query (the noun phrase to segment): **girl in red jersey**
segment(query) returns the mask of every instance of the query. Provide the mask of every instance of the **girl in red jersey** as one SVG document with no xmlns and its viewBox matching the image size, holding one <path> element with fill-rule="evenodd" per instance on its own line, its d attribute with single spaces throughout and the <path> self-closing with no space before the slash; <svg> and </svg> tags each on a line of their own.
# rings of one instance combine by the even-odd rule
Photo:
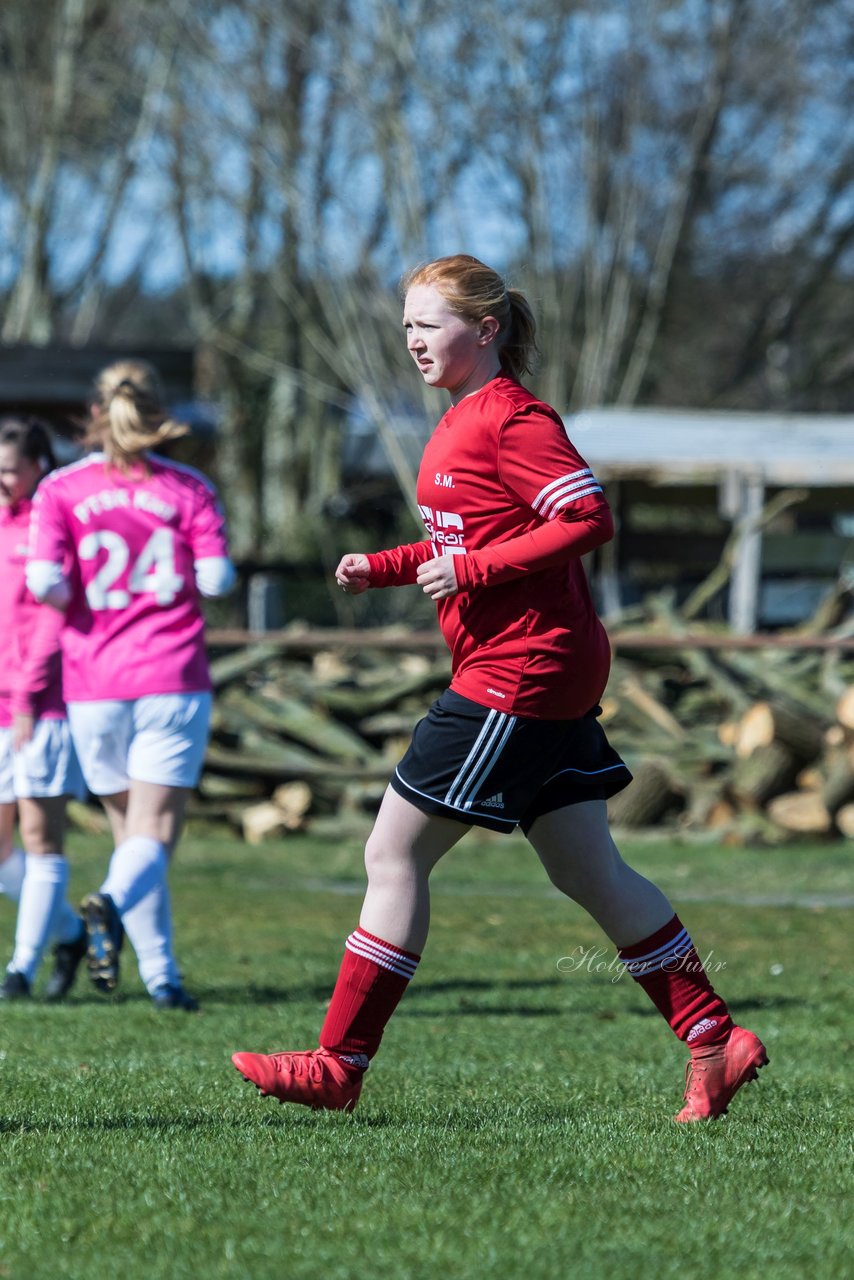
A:
<svg viewBox="0 0 854 1280">
<path fill-rule="evenodd" d="M 356 1105 L 365 1071 L 420 959 L 429 924 L 429 875 L 438 861 L 473 825 L 507 832 L 520 825 L 556 886 L 590 913 L 617 948 L 619 958 L 692 1053 L 680 1122 L 721 1116 L 738 1088 L 768 1060 L 755 1035 L 733 1024 L 723 1000 L 714 992 L 685 928 L 660 890 L 624 863 L 609 833 L 605 800 L 630 782 L 628 769 L 608 743 L 597 717 L 611 662 L 607 638 L 594 610 L 580 557 L 611 538 L 614 526 L 601 487 L 568 439 L 559 415 L 520 384 L 536 353 L 534 318 L 524 297 L 477 259 L 460 254 L 419 266 L 404 279 L 404 324 L 408 348 L 425 382 L 449 392 L 451 403 L 425 448 L 416 493 L 428 539 L 378 554 L 345 554 L 336 571 L 337 584 L 351 595 L 376 587 L 416 584 L 438 604 L 439 623 L 452 654 L 452 683 L 415 729 L 410 747 L 394 773 L 366 848 L 368 886 L 358 928 L 350 935 L 317 1050 L 304 1053 L 234 1054 L 234 1065 L 265 1094 L 318 1108 L 349 1109 Z"/>
<path fill-rule="evenodd" d="M 0 421 L 0 703 L 0 892 L 18 904 L 14 951 L 0 987 L 0 1000 L 29 998 L 46 944 L 54 938 L 54 969 L 43 992 L 48 999 L 60 999 L 69 990 L 86 948 L 83 922 L 65 898 L 69 871 L 63 848 L 67 795 L 81 793 L 82 781 L 71 740 L 61 690 L 60 615 L 39 605 L 25 585 L 25 569 L 32 498 L 41 479 L 55 465 L 49 435 L 40 422 L 9 417 Z M 13 837 L 17 819 L 23 848 L 14 848 Z"/>
</svg>

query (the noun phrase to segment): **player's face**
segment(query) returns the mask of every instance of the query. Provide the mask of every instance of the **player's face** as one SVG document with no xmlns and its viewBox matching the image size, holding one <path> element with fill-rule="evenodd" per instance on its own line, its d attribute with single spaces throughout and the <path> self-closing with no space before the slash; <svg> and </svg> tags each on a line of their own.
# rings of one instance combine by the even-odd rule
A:
<svg viewBox="0 0 854 1280">
<path fill-rule="evenodd" d="M 22 457 L 15 444 L 1 444 L 0 449 L 0 501 L 7 503 L 15 503 L 32 496 L 43 474 L 41 467 L 37 463 Z"/>
<path fill-rule="evenodd" d="M 497 374 L 500 365 L 495 342 L 499 325 L 490 317 L 476 326 L 452 311 L 443 295 L 432 285 L 415 285 L 406 293 L 403 321 L 409 351 L 427 384 L 449 390 L 453 402 L 478 389 Z"/>
</svg>

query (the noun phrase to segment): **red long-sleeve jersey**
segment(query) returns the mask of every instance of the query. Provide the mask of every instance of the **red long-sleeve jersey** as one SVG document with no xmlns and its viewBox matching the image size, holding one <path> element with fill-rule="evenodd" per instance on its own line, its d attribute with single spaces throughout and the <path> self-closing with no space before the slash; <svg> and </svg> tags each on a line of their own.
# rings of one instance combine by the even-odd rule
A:
<svg viewBox="0 0 854 1280">
<path fill-rule="evenodd" d="M 501 375 L 447 410 L 425 448 L 417 484 L 417 498 L 429 539 L 368 556 L 371 587 L 414 584 L 418 566 L 435 555 L 454 554 L 458 593 L 438 602 L 439 623 L 452 655 L 452 689 L 479 704 L 533 718 L 559 719 L 580 717 L 595 705 L 604 691 L 611 662 L 607 636 L 595 613 L 580 556 L 613 537 L 613 522 L 600 485 L 568 439 L 559 415 L 513 379 Z"/>
</svg>

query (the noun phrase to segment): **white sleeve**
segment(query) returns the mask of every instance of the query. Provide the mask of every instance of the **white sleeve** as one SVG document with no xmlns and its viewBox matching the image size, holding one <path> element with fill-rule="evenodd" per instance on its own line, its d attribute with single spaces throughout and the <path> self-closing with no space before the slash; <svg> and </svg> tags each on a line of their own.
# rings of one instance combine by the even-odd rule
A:
<svg viewBox="0 0 854 1280">
<path fill-rule="evenodd" d="M 194 561 L 194 566 L 197 589 L 202 596 L 209 597 L 218 597 L 226 594 L 234 587 L 236 580 L 236 574 L 233 563 L 226 557 L 218 556 L 200 558 Z"/>
<path fill-rule="evenodd" d="M 58 609 L 65 609 L 71 597 L 71 588 L 60 564 L 44 560 L 29 560 L 26 565 L 25 573 L 27 589 L 42 603 L 46 603 Z"/>
</svg>

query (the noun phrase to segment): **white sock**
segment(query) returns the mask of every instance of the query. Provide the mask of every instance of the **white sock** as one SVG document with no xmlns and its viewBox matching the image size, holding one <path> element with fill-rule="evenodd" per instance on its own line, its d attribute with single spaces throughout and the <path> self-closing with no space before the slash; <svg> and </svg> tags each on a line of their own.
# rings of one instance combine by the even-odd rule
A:
<svg viewBox="0 0 854 1280">
<path fill-rule="evenodd" d="M 107 876 L 100 891 L 110 896 L 120 916 L 129 911 L 146 895 L 159 884 L 165 881 L 168 865 L 167 846 L 151 838 L 143 836 L 133 836 L 126 839 L 115 849 L 110 862 Z"/>
<path fill-rule="evenodd" d="M 172 927 L 170 901 L 168 885 L 164 880 L 150 891 L 129 910 L 123 913 L 122 922 L 129 940 L 136 954 L 140 976 L 147 990 L 151 993 L 164 984 L 181 986 L 181 975 L 172 952 Z"/>
<path fill-rule="evenodd" d="M 32 983 L 47 942 L 53 935 L 64 902 L 69 870 L 66 858 L 60 854 L 38 855 L 26 855 L 26 869 L 19 900 L 14 953 L 8 969 L 23 974 Z"/>
<path fill-rule="evenodd" d="M 18 848 L 14 848 L 8 858 L 0 864 L 0 893 L 15 902 L 19 901 L 25 873 L 26 864 L 24 851 Z"/>
</svg>

